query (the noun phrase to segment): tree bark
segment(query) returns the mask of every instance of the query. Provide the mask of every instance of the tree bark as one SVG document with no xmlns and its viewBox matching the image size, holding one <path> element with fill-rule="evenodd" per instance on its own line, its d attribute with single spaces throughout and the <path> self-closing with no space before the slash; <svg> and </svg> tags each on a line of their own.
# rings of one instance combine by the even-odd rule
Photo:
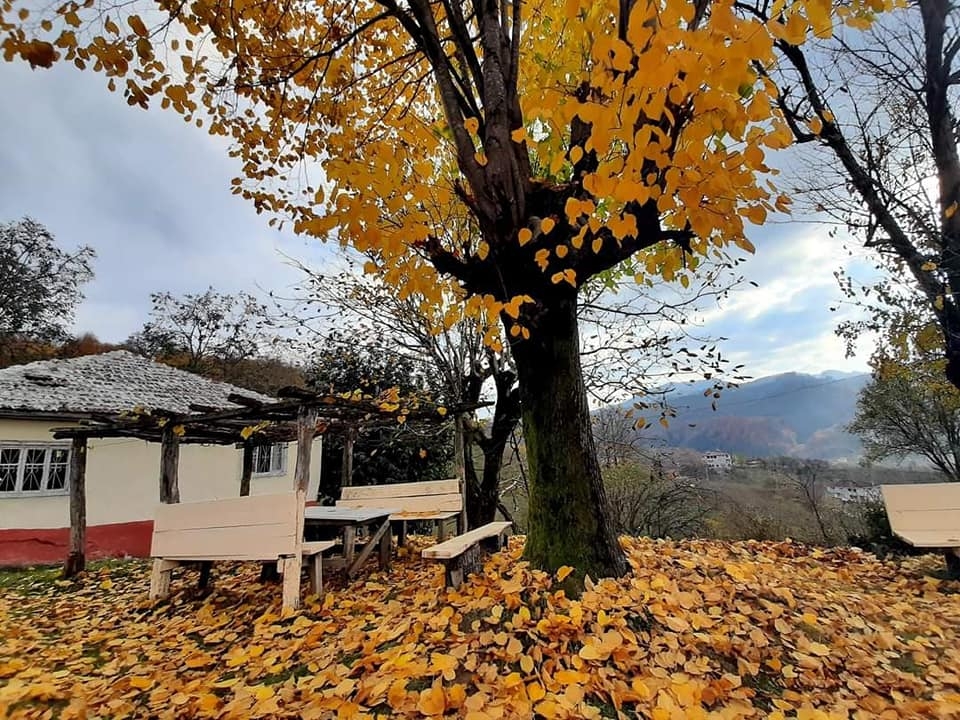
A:
<svg viewBox="0 0 960 720">
<path fill-rule="evenodd" d="M 343 444 L 341 466 L 341 487 L 348 487 L 352 485 L 353 460 L 354 445 L 357 433 L 353 427 L 347 429 L 343 437 Z"/>
<path fill-rule="evenodd" d="M 179 448 L 179 437 L 173 431 L 173 427 L 168 424 L 164 429 L 162 434 L 160 480 L 160 502 L 169 504 L 180 502 L 180 496 L 178 482 Z"/>
<path fill-rule="evenodd" d="M 312 445 L 316 431 L 317 417 L 318 413 L 315 407 L 301 407 L 298 414 L 297 435 L 297 453 L 294 477 L 294 490 L 306 494 L 309 486 Z"/>
<path fill-rule="evenodd" d="M 608 519 L 607 503 L 596 453 L 581 366 L 575 291 L 551 299 L 536 317 L 529 339 L 512 338 L 512 349 L 518 370 L 524 434 L 529 472 L 529 527 L 524 554 L 534 567 L 552 571 L 566 565 L 575 569 L 567 589 L 576 592 L 582 585 L 583 577 L 588 574 L 593 578 L 623 576 L 630 569 L 612 524 Z"/>
<path fill-rule="evenodd" d="M 68 578 L 74 577 L 85 569 L 86 507 L 85 477 L 87 450 L 87 442 L 85 437 L 75 437 L 72 441 L 69 476 L 68 480 L 70 488 L 70 527 L 69 552 L 64 566 L 63 577 Z"/>
</svg>

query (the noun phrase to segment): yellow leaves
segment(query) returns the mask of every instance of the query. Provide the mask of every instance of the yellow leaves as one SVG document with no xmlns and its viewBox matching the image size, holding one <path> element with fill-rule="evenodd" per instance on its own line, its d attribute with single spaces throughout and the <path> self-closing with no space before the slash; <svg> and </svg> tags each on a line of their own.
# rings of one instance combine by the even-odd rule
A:
<svg viewBox="0 0 960 720">
<path fill-rule="evenodd" d="M 36 40 L 26 44 L 19 51 L 21 57 L 30 64 L 31 68 L 51 68 L 58 55 L 53 45 L 48 42 Z"/>
<path fill-rule="evenodd" d="M 539 249 L 535 254 L 535 262 L 539 267 L 541 271 L 545 271 L 547 268 L 549 263 L 550 251 L 546 249 Z"/>
<path fill-rule="evenodd" d="M 180 424 L 173 426 L 172 433 L 178 437 L 183 437 L 186 433 L 186 429 L 184 425 Z"/>
<path fill-rule="evenodd" d="M 556 572 L 556 577 L 558 581 L 563 582 L 574 570 L 574 568 L 569 566 L 561 566 Z"/>
<path fill-rule="evenodd" d="M 466 717 L 482 720 L 533 717 L 591 718 L 595 708 L 615 698 L 627 713 L 650 718 L 763 717 L 778 711 L 791 718 L 856 707 L 864 717 L 894 717 L 915 712 L 903 699 L 923 694 L 942 704 L 954 695 L 952 674 L 941 671 L 957 640 L 955 628 L 942 620 L 958 601 L 943 584 L 913 572 L 897 573 L 871 556 L 842 549 L 812 551 L 791 543 L 622 540 L 634 571 L 627 578 L 589 583 L 579 600 L 570 600 L 556 586 L 562 569 L 552 575 L 532 570 L 521 560 L 522 540 L 514 538 L 508 551 L 490 556 L 481 571 L 457 591 L 441 589 L 441 569 L 421 562 L 418 550 L 433 539 L 411 538 L 411 553 L 398 558 L 389 574 L 371 573 L 329 591 L 325 602 L 281 621 L 278 598 L 258 584 L 256 562 L 219 575 L 213 597 L 178 596 L 181 613 L 131 613 L 142 600 L 150 570 L 146 562 L 132 561 L 109 595 L 100 591 L 101 573 L 70 586 L 24 592 L 6 585 L 4 598 L 16 597 L 18 614 L 13 618 L 0 600 L 0 637 L 7 639 L 0 665 L 0 706 L 62 697 L 76 701 L 90 717 L 135 716 L 149 706 L 183 717 L 230 716 L 323 719 L 385 713 L 397 718 Z M 65 610 L 83 606 L 86 616 L 64 626 Z M 895 670 L 898 657 L 916 666 L 917 674 Z M 740 587 L 730 573 L 756 580 L 749 588 Z"/>
<path fill-rule="evenodd" d="M 481 241 L 478 245 L 477 251 L 476 255 L 482 260 L 484 260 L 488 257 L 490 249 L 488 243 Z"/>
<path fill-rule="evenodd" d="M 442 406 L 438 406 L 440 407 L 437 407 L 437 413 L 442 417 L 446 416 L 447 412 L 448 412 L 446 408 Z"/>
<path fill-rule="evenodd" d="M 471 117 L 466 119 L 463 123 L 464 128 L 472 135 L 476 135 L 479 130 L 479 120 L 475 117 Z"/>
<path fill-rule="evenodd" d="M 532 682 L 526 686 L 527 694 L 530 700 L 535 703 L 543 699 L 546 694 L 544 687 L 538 682 Z"/>
<path fill-rule="evenodd" d="M 551 276 L 551 282 L 554 284 L 558 284 L 564 282 L 575 288 L 577 287 L 576 278 L 576 271 L 570 268 L 568 268 L 556 273 Z"/>
<path fill-rule="evenodd" d="M 431 655 L 430 672 L 441 674 L 445 680 L 453 680 L 456 675 L 456 670 L 460 662 L 453 656 L 440 653 L 434 653 Z"/>
<path fill-rule="evenodd" d="M 446 709 L 446 699 L 442 686 L 435 685 L 430 688 L 423 690 L 420 694 L 417 706 L 418 710 L 424 715 L 429 716 L 436 716 L 443 715 Z"/>
<path fill-rule="evenodd" d="M 541 225 L 541 232 L 545 235 L 549 234 L 555 228 L 556 224 L 555 220 L 551 217 L 547 217 L 542 220 Z"/>
<path fill-rule="evenodd" d="M 533 237 L 532 231 L 528 228 L 521 228 L 518 232 L 518 241 L 521 247 L 525 245 L 531 241 Z"/>
<path fill-rule="evenodd" d="M 488 164 L 488 160 L 486 156 L 483 152 L 477 152 L 474 156 L 475 161 L 482 167 L 486 166 Z"/>
<path fill-rule="evenodd" d="M 937 269 L 938 267 L 937 263 L 930 261 L 926 261 L 921 265 L 921 270 L 927 272 L 931 272 Z"/>
<path fill-rule="evenodd" d="M 128 24 L 136 35 L 142 38 L 146 38 L 148 35 L 148 31 L 142 19 L 136 15 L 132 15 L 127 18 Z"/>
<path fill-rule="evenodd" d="M 953 217 L 956 212 L 959 204 L 955 201 L 948 206 L 944 211 L 945 218 L 949 219 Z"/>
<path fill-rule="evenodd" d="M 569 248 L 565 245 L 558 245 L 554 251 L 557 257 L 562 259 L 568 254 Z"/>
<path fill-rule="evenodd" d="M 524 142 L 527 138 L 527 132 L 525 128 L 519 128 L 512 131 L 511 136 L 512 141 L 516 143 L 520 143 Z"/>
</svg>

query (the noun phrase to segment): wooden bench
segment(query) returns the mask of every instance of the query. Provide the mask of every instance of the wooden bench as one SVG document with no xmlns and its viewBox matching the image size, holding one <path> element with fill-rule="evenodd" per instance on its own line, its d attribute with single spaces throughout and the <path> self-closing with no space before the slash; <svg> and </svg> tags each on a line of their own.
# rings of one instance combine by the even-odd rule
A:
<svg viewBox="0 0 960 720">
<path fill-rule="evenodd" d="M 960 574 L 960 483 L 932 483 L 921 484 L 883 485 L 881 489 L 892 532 L 913 547 L 943 549 L 949 570 L 955 574 Z"/>
<path fill-rule="evenodd" d="M 481 564 L 481 548 L 493 551 L 502 549 L 510 532 L 512 523 L 503 521 L 492 522 L 423 550 L 421 555 L 424 559 L 440 561 L 445 564 L 445 580 L 448 587 L 458 587 L 469 573 L 479 571 Z"/>
<path fill-rule="evenodd" d="M 463 500 L 458 479 L 409 483 L 400 483 L 372 486 L 342 487 L 341 497 L 336 506 L 356 509 L 379 508 L 397 508 L 389 517 L 391 522 L 400 524 L 398 535 L 400 545 L 405 543 L 406 522 L 419 520 L 439 522 L 438 540 L 442 542 L 445 538 L 447 520 L 458 517 L 458 531 L 462 530 L 459 526 L 459 517 L 463 508 Z"/>
<path fill-rule="evenodd" d="M 310 576 L 312 591 L 317 594 L 322 593 L 322 552 L 335 545 L 335 541 L 303 542 L 304 496 L 301 492 L 280 494 L 252 496 L 176 504 L 161 504 L 156 511 L 151 546 L 151 555 L 154 559 L 150 591 L 150 599 L 168 597 L 172 570 L 182 563 L 224 561 L 275 561 L 283 576 L 282 607 L 294 609 L 300 605 L 300 583 L 303 558 L 312 558 Z"/>
</svg>

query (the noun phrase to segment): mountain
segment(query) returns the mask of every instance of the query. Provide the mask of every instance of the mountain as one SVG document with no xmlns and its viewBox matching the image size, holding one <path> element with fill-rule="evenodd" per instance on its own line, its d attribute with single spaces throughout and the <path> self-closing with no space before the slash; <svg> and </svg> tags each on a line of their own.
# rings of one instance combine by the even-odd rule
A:
<svg viewBox="0 0 960 720">
<path fill-rule="evenodd" d="M 709 389 L 678 387 L 669 396 L 669 402 L 678 412 L 667 429 L 658 425 L 643 430 L 642 434 L 659 443 L 703 451 L 717 449 L 750 456 L 771 456 L 786 455 L 833 460 L 853 460 L 862 453 L 859 440 L 842 429 L 852 420 L 859 391 L 869 380 L 869 374 L 828 371 L 817 375 L 790 372 L 762 378 L 722 392 L 716 399 Z"/>
</svg>

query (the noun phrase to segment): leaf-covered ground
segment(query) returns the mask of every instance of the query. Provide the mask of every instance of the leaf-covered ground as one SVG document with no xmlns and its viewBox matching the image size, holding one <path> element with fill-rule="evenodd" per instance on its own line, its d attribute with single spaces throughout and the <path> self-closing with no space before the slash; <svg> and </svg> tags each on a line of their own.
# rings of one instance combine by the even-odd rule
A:
<svg viewBox="0 0 960 720">
<path fill-rule="evenodd" d="M 148 574 L 145 562 L 116 564 L 91 572 L 77 584 L 56 583 L 48 576 L 17 575 L 0 586 L 0 717 L 295 717 L 306 718 L 386 717 L 545 718 L 831 718 L 960 717 L 960 585 L 930 577 L 939 560 L 933 556 L 895 566 L 853 550 L 814 550 L 790 543 L 664 542 L 625 539 L 635 574 L 621 582 L 603 581 L 572 602 L 555 588 L 556 580 L 520 562 L 521 540 L 514 539 L 509 550 L 492 557 L 480 576 L 456 591 L 444 591 L 440 566 L 420 561 L 415 547 L 384 574 L 375 570 L 348 586 L 334 579 L 322 604 L 309 597 L 302 612 L 281 618 L 278 586 L 258 584 L 256 565 L 225 566 L 217 572 L 214 592 L 202 598 L 193 587 L 194 574 L 175 577 L 172 600 L 153 606 L 147 600 Z"/>
</svg>

